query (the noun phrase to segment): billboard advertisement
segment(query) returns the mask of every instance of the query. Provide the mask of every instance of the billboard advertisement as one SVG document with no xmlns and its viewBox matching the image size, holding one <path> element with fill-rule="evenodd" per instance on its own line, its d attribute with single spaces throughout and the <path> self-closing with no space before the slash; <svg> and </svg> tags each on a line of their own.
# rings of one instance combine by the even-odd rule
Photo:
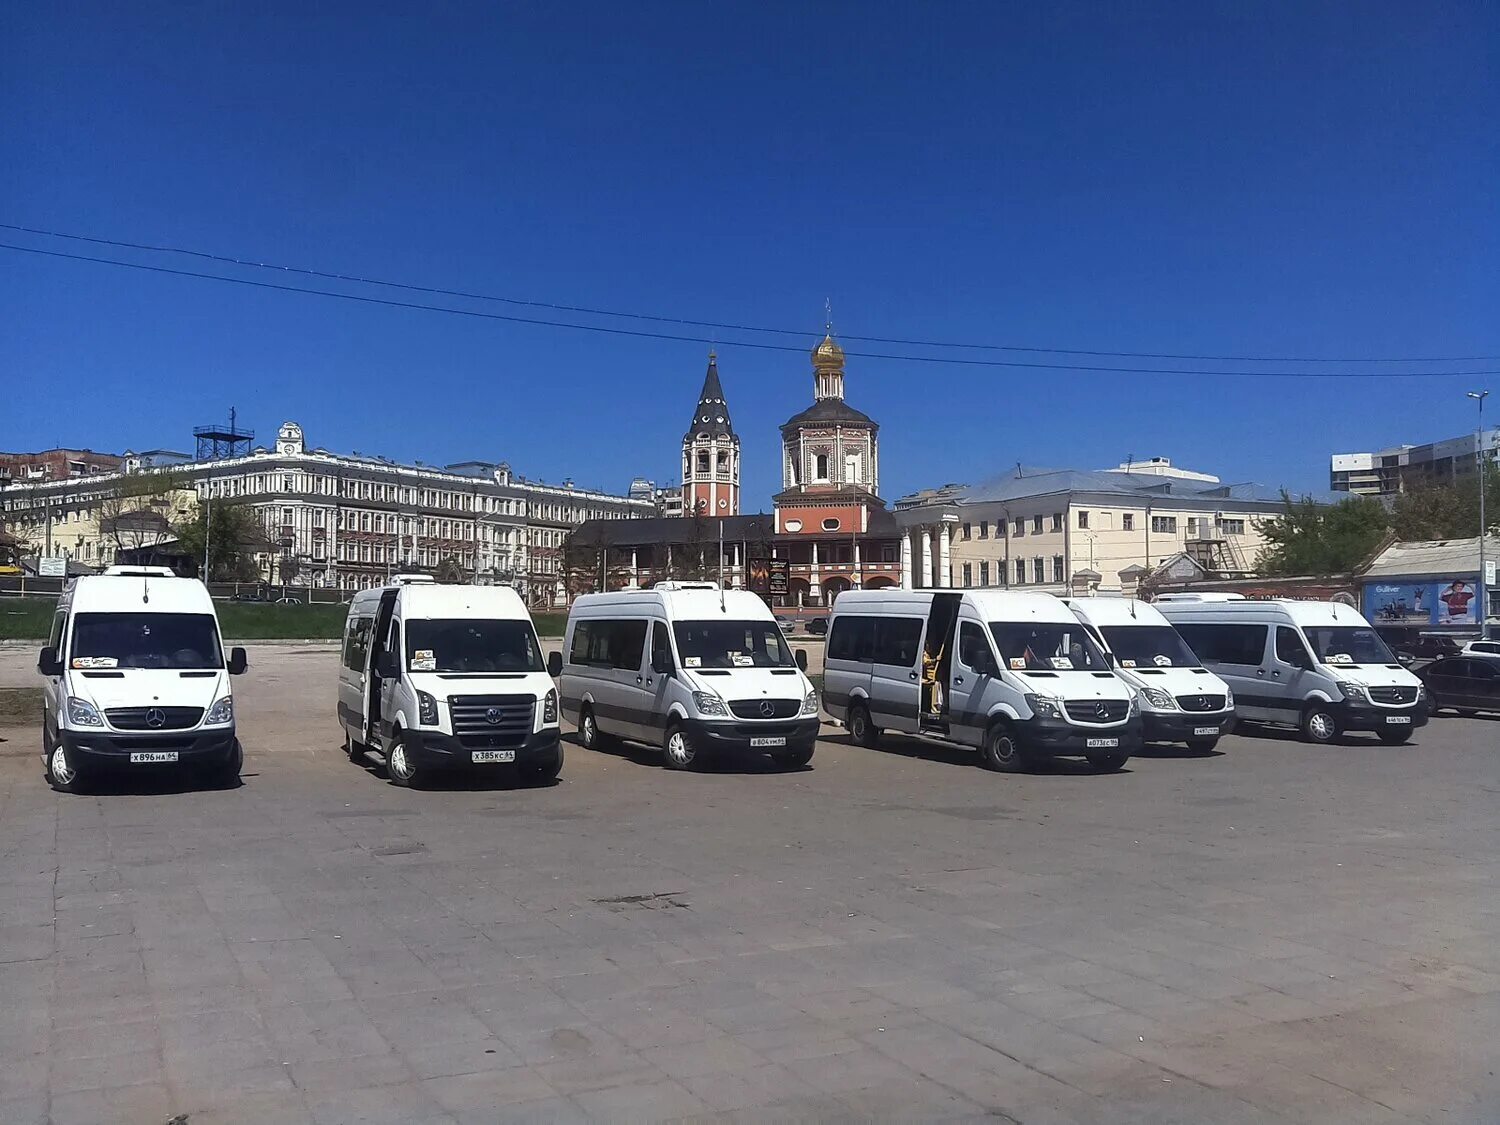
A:
<svg viewBox="0 0 1500 1125">
<path fill-rule="evenodd" d="M 750 558 L 748 562 L 748 588 L 753 592 L 766 596 L 786 596 L 789 590 L 789 563 L 786 559 L 763 558 Z"/>
<path fill-rule="evenodd" d="M 1435 626 L 1442 627 L 1472 627 L 1478 624 L 1479 597 L 1476 583 L 1472 577 L 1423 582 L 1372 582 L 1365 585 L 1364 616 L 1375 625 Z"/>
</svg>

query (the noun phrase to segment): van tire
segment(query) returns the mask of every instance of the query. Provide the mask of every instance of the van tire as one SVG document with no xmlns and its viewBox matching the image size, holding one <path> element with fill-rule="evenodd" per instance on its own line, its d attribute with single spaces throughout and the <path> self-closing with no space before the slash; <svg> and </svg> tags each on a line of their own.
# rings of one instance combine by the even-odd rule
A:
<svg viewBox="0 0 1500 1125">
<path fill-rule="evenodd" d="M 386 771 L 389 779 L 394 786 L 405 788 L 419 788 L 422 778 L 422 773 L 406 753 L 403 731 L 396 730 L 386 751 Z"/>
<path fill-rule="evenodd" d="M 614 740 L 600 729 L 592 705 L 586 704 L 581 708 L 578 727 L 578 740 L 585 749 L 597 751 L 607 749 Z"/>
<path fill-rule="evenodd" d="M 698 752 L 690 737 L 680 724 L 674 722 L 668 727 L 663 744 L 663 764 L 666 769 L 683 770 L 693 769 L 698 757 Z"/>
<path fill-rule="evenodd" d="M 1304 710 L 1300 724 L 1301 735 L 1304 740 L 1315 744 L 1326 745 L 1336 742 L 1341 733 L 1336 715 L 1325 705 L 1320 703 L 1312 703 Z"/>
<path fill-rule="evenodd" d="M 852 741 L 859 746 L 872 749 L 878 747 L 882 731 L 873 725 L 868 708 L 862 704 L 856 704 L 851 707 L 848 717 L 848 727 Z"/>
<path fill-rule="evenodd" d="M 1026 755 L 1015 733 L 1007 722 L 999 721 L 990 726 L 980 749 L 980 762 L 985 768 L 993 771 L 1014 773 L 1024 771 L 1028 764 Z"/>
<path fill-rule="evenodd" d="M 788 770 L 802 769 L 808 765 L 814 756 L 814 747 L 809 746 L 801 749 L 773 753 L 772 757 L 778 767 Z"/>
<path fill-rule="evenodd" d="M 86 793 L 88 788 L 86 775 L 74 762 L 70 761 L 60 743 L 56 746 L 49 745 L 44 734 L 45 774 L 49 784 L 56 792 L 77 795 Z"/>
</svg>

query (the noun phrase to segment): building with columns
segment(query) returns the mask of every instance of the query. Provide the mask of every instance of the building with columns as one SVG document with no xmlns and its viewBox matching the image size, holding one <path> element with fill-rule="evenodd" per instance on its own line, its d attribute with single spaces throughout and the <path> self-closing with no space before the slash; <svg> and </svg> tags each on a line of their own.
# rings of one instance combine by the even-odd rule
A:
<svg viewBox="0 0 1500 1125">
<path fill-rule="evenodd" d="M 708 367 L 693 419 L 683 441 L 683 515 L 736 516 L 740 514 L 740 441 L 734 431 L 718 372 L 716 354 L 711 351 L 708 358 Z"/>
<path fill-rule="evenodd" d="M 995 587 L 1024 588 L 1059 594 L 1133 593 L 1141 580 L 1163 563 L 1180 555 L 1192 559 L 1201 570 L 1224 578 L 1252 573 L 1265 539 L 1258 525 L 1278 517 L 1284 508 L 1280 491 L 1249 483 L 1224 484 L 1210 474 L 1163 471 L 1164 459 L 1154 459 L 1148 471 L 1135 471 L 1129 466 L 1098 472 L 1019 467 L 979 486 L 948 485 L 915 493 L 896 502 L 896 519 L 903 535 L 902 554 L 913 562 L 904 570 L 915 587 Z"/>
</svg>

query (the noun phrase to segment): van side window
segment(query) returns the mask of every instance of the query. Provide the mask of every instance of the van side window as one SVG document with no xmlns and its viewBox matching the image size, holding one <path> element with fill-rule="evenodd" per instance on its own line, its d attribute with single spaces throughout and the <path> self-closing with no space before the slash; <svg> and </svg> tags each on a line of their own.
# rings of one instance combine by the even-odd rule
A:
<svg viewBox="0 0 1500 1125">
<path fill-rule="evenodd" d="M 960 627 L 959 646 L 959 660 L 965 667 L 977 671 L 991 671 L 994 667 L 994 660 L 987 636 L 981 627 L 971 622 L 963 622 Z"/>
<path fill-rule="evenodd" d="M 666 625 L 661 622 L 654 622 L 652 628 L 652 644 L 651 663 L 654 669 L 660 657 L 664 656 L 668 666 L 674 666 L 675 662 L 672 657 L 672 653 L 668 631 Z"/>
<path fill-rule="evenodd" d="M 1202 662 L 1206 664 L 1260 665 L 1264 657 L 1268 628 L 1264 625 L 1236 624 L 1178 623 L 1175 628 Z"/>
<path fill-rule="evenodd" d="M 343 660 L 344 666 L 353 671 L 364 671 L 368 649 L 369 636 L 372 629 L 373 619 L 365 617 L 350 619 L 344 645 Z"/>
<path fill-rule="evenodd" d="M 67 615 L 63 612 L 57 612 L 54 616 L 48 639 L 47 646 L 58 651 L 59 656 L 61 656 L 62 635 Z"/>
<path fill-rule="evenodd" d="M 1312 662 L 1297 631 L 1289 627 L 1279 626 L 1276 631 L 1275 647 L 1277 659 L 1286 664 L 1298 667 L 1311 667 Z"/>
<path fill-rule="evenodd" d="M 909 668 L 915 666 L 923 625 L 922 620 L 910 618 L 875 618 L 873 662 L 878 664 Z"/>
<path fill-rule="evenodd" d="M 827 659 L 869 662 L 873 657 L 875 619 L 869 617 L 841 616 L 835 619 L 828 642 Z"/>
<path fill-rule="evenodd" d="M 575 627 L 569 658 L 570 663 L 595 667 L 640 670 L 647 629 L 646 620 L 596 620 L 580 621 Z"/>
</svg>

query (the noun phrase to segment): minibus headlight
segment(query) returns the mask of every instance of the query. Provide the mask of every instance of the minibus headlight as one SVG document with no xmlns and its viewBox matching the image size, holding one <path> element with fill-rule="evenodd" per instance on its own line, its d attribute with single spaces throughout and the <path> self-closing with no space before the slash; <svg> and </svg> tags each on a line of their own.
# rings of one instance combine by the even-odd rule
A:
<svg viewBox="0 0 1500 1125">
<path fill-rule="evenodd" d="M 728 712 L 724 701 L 716 694 L 709 692 L 693 691 L 692 697 L 695 708 L 702 715 L 727 716 Z"/>
<path fill-rule="evenodd" d="M 1155 687 L 1147 686 L 1140 689 L 1141 693 L 1152 707 L 1162 710 L 1177 710 L 1176 703 L 1172 696 L 1166 691 Z"/>
<path fill-rule="evenodd" d="M 418 704 L 418 720 L 421 725 L 435 726 L 439 724 L 437 704 L 435 698 L 430 694 L 419 689 L 416 693 Z"/>
<path fill-rule="evenodd" d="M 554 724 L 558 722 L 558 694 L 556 689 L 549 689 L 545 697 L 543 707 L 543 724 Z"/>
<path fill-rule="evenodd" d="M 802 703 L 800 711 L 800 716 L 817 716 L 819 709 L 819 699 L 817 691 L 813 690 L 808 693 Z"/>
<path fill-rule="evenodd" d="M 1035 717 L 1050 719 L 1064 719 L 1064 714 L 1062 700 L 1030 693 L 1025 695 L 1025 701 Z"/>
<path fill-rule="evenodd" d="M 1233 709 L 1235 702 L 1232 690 L 1226 687 L 1225 702 L 1226 709 Z"/>
<path fill-rule="evenodd" d="M 104 726 L 102 717 L 94 705 L 80 698 L 70 696 L 67 700 L 68 723 L 73 726 L 100 727 Z"/>
<path fill-rule="evenodd" d="M 215 702 L 208 712 L 204 720 L 204 725 L 220 725 L 232 722 L 234 718 L 232 696 L 226 695 Z"/>
<path fill-rule="evenodd" d="M 1140 696 L 1133 692 L 1129 702 L 1128 717 L 1136 717 L 1141 712 L 1141 705 Z"/>
<path fill-rule="evenodd" d="M 1337 687 L 1346 699 L 1353 702 L 1366 702 L 1367 698 L 1364 688 L 1360 685 L 1345 681 L 1339 681 Z"/>
</svg>

